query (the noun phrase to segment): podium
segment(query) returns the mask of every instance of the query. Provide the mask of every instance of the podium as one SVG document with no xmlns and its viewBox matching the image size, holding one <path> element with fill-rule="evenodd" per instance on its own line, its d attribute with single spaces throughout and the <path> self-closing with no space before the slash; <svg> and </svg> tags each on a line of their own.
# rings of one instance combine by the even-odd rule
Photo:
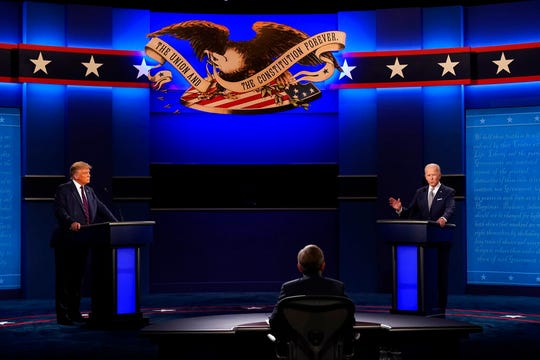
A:
<svg viewBox="0 0 540 360">
<path fill-rule="evenodd" d="M 446 309 L 447 293 L 449 249 L 456 224 L 447 224 L 442 228 L 438 223 L 431 221 L 399 220 L 377 220 L 378 236 L 391 245 L 392 251 L 393 282 L 392 287 L 392 305 L 391 312 L 398 313 L 421 315 L 431 315 L 444 314 Z"/>
<path fill-rule="evenodd" d="M 140 310 L 140 248 L 152 241 L 154 221 L 133 221 L 129 222 L 121 222 L 99 223 L 81 226 L 80 237 L 89 248 L 91 253 L 91 310 L 88 321 L 88 325 L 94 327 L 141 326 L 147 323 Z"/>
</svg>

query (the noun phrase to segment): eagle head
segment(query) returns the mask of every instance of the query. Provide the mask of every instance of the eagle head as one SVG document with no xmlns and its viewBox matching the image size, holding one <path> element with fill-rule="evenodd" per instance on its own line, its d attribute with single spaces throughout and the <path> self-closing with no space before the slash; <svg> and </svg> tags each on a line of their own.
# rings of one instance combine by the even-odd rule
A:
<svg viewBox="0 0 540 360">
<path fill-rule="evenodd" d="M 248 69 L 247 62 L 246 53 L 235 47 L 227 47 L 224 52 L 220 53 L 207 50 L 205 52 L 207 56 L 207 61 L 218 70 L 221 78 L 228 81 L 238 81 L 250 76 L 253 72 Z"/>
</svg>

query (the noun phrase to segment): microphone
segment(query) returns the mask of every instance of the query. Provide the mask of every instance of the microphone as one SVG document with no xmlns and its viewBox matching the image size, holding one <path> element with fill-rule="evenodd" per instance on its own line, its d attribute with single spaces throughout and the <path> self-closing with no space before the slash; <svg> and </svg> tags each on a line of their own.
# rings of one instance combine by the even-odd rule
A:
<svg viewBox="0 0 540 360">
<path fill-rule="evenodd" d="M 124 222 L 124 219 L 121 208 L 119 207 L 117 207 L 118 213 L 119 213 L 119 217 L 121 222 Z"/>
<path fill-rule="evenodd" d="M 107 186 L 103 187 L 104 192 L 107 193 L 109 199 L 110 199 L 109 203 L 110 202 L 114 208 L 115 212 L 117 212 L 120 220 L 122 222 L 124 222 L 124 219 L 121 207 L 117 205 L 113 202 L 113 198 L 111 193 L 109 192 Z"/>
</svg>

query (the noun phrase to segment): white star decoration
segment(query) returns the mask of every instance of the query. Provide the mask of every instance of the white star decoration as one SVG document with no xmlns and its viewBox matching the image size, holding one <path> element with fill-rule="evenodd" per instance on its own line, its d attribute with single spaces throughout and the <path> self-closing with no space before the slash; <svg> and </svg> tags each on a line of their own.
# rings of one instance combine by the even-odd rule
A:
<svg viewBox="0 0 540 360">
<path fill-rule="evenodd" d="M 444 62 L 436 62 L 442 69 L 441 78 L 448 74 L 455 76 L 457 72 L 461 72 L 460 68 L 455 69 L 459 65 L 460 67 L 463 61 L 453 61 L 450 55 L 448 53 Z M 505 52 L 501 52 L 500 59 L 496 60 L 490 60 L 497 65 L 496 75 L 504 71 L 511 75 L 510 66 L 516 59 L 511 58 L 507 58 Z M 400 63 L 399 57 L 395 57 L 394 64 L 384 65 L 391 70 L 390 79 L 398 76 L 405 79 L 404 70 L 409 64 L 404 64 Z M 352 66 L 348 64 L 347 59 L 344 59 L 342 67 L 342 71 L 339 75 L 339 79 L 347 77 L 353 80 L 353 77 L 351 73 L 357 66 Z M 357 73 L 356 75 L 357 79 L 359 76 Z M 409 75 L 408 79 L 411 80 Z"/>
<path fill-rule="evenodd" d="M 500 60 L 493 60 L 493 64 L 494 63 L 498 66 L 496 74 L 497 73 L 498 74 L 503 70 L 509 73 L 510 74 L 509 64 L 513 62 L 515 60 L 513 59 L 506 59 L 504 52 L 502 52 Z"/>
<path fill-rule="evenodd" d="M 153 68 L 152 66 L 148 66 L 146 63 L 145 58 L 142 58 L 142 61 L 140 65 L 133 65 L 138 71 L 138 73 L 137 78 L 138 78 L 144 75 L 145 76 L 148 78 L 148 76 L 149 70 Z"/>
<path fill-rule="evenodd" d="M 442 75 L 440 76 L 444 76 L 446 73 L 450 73 L 454 75 L 455 76 L 456 75 L 454 67 L 458 64 L 460 63 L 458 62 L 452 62 L 449 55 L 447 55 L 447 57 L 446 62 L 442 63 L 438 63 L 443 69 Z"/>
<path fill-rule="evenodd" d="M 400 64 L 398 59 L 396 56 L 395 63 L 392 65 L 386 65 L 388 68 L 392 70 L 392 72 L 390 76 L 390 78 L 392 78 L 396 75 L 398 75 L 404 78 L 403 71 L 404 68 L 408 66 L 408 64 Z"/>
<path fill-rule="evenodd" d="M 437 62 L 433 57 L 424 59 L 419 64 L 413 63 L 413 68 L 407 71 L 407 80 L 422 83 L 426 81 L 433 81 L 438 79 L 424 79 L 417 74 L 423 69 L 419 69 L 418 65 L 424 66 L 425 61 L 429 60 L 429 65 L 425 65 L 433 68 L 435 63 L 443 69 L 440 74 L 441 78 L 447 77 L 448 80 L 451 76 L 457 76 L 456 73 L 462 73 L 464 65 L 467 72 L 469 66 L 473 65 L 463 61 L 453 61 L 448 52 L 444 62 Z M 41 72 L 55 78 L 62 76 L 55 73 L 62 69 L 49 68 L 54 73 L 49 75 L 47 66 L 56 60 L 57 56 L 46 51 L 45 55 L 39 50 L 37 58 L 26 58 L 34 64 L 33 73 L 35 74 Z M 136 63 L 127 66 L 132 66 L 137 69 L 137 74 L 136 79 L 146 76 L 147 79 L 154 81 L 154 77 L 150 74 L 151 70 L 156 68 L 157 66 L 147 64 L 145 57 L 139 57 L 132 60 Z M 404 64 L 400 63 L 399 57 L 395 56 L 394 64 L 376 63 L 378 67 L 386 67 L 392 71 L 386 81 L 395 77 L 400 77 L 405 80 L 404 69 L 410 64 Z M 497 67 L 496 74 L 502 76 L 501 72 L 505 72 L 511 76 L 510 65 L 514 63 L 515 58 L 507 58 L 505 52 L 501 50 L 499 59 L 494 60 L 488 59 L 487 62 L 492 61 Z M 359 65 L 348 65 L 348 59 L 343 59 L 343 63 L 339 75 L 339 80 L 346 77 L 352 80 L 356 79 L 361 82 L 360 77 L 360 69 L 356 71 L 353 77 L 352 73 Z M 88 62 L 80 62 L 81 57 L 75 61 L 81 64 L 86 68 L 85 75 L 88 78 L 92 73 L 98 78 L 100 78 L 99 69 L 106 63 L 97 63 L 92 54 Z M 98 52 L 98 59 L 106 60 L 107 64 L 106 69 L 113 69 L 119 62 L 115 59 L 110 60 L 105 57 L 100 57 Z M 133 82 L 135 80 L 131 77 L 136 73 L 131 70 L 122 76 L 129 76 Z M 386 77 L 386 70 L 379 74 L 380 68 L 376 70 L 378 76 L 382 75 Z M 88 59 L 88 52 L 81 54 L 83 59 Z M 488 78 L 493 76 L 494 67 L 490 66 L 491 70 Z M 436 57 L 438 61 L 445 53 L 438 53 Z M 109 82 L 116 80 L 111 79 L 106 78 L 93 80 L 105 80 Z M 452 53 L 455 59 L 460 59 L 459 54 Z M 155 77 L 157 79 L 164 73 L 159 73 Z M 411 58 L 407 58 L 411 62 L 415 60 Z M 535 120 L 540 123 L 540 117 Z M 109 61 L 115 63 L 109 65 Z M 485 66 L 485 62 L 479 65 Z M 35 56 L 35 52 L 30 53 Z M 522 64 L 518 61 L 518 66 Z M 370 76 L 367 81 L 371 81 Z M 44 56 L 49 58 L 45 60 Z M 472 75 L 467 73 L 463 75 Z M 460 68 L 456 68 L 459 64 Z M 381 80 L 376 81 L 381 83 Z M 516 56 L 520 55 L 516 53 Z"/>
<path fill-rule="evenodd" d="M 353 78 L 350 72 L 356 68 L 356 66 L 349 66 L 346 59 L 345 59 L 343 64 L 342 66 L 342 70 L 343 70 L 339 75 L 339 79 L 341 79 L 345 76 L 346 76 L 352 80 Z"/>
<path fill-rule="evenodd" d="M 46 74 L 48 74 L 47 71 L 46 66 L 52 61 L 48 60 L 44 60 L 43 57 L 42 53 L 40 51 L 38 58 L 36 59 L 30 59 L 31 62 L 35 64 L 35 67 L 33 72 L 34 74 L 39 71 L 41 70 L 42 71 Z"/>
<path fill-rule="evenodd" d="M 98 78 L 99 76 L 99 74 L 97 69 L 103 65 L 102 63 L 95 63 L 93 56 L 93 54 L 90 59 L 90 62 L 85 63 L 85 62 L 80 63 L 86 67 L 86 72 L 85 76 L 87 76 L 92 73 L 94 73 Z"/>
</svg>

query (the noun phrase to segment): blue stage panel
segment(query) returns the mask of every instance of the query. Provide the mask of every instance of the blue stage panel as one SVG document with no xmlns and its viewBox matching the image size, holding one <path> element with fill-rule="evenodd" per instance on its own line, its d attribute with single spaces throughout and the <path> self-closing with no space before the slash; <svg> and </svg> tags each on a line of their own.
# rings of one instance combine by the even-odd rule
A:
<svg viewBox="0 0 540 360">
<path fill-rule="evenodd" d="M 116 251 L 116 288 L 117 314 L 131 314 L 136 312 L 137 308 L 138 293 L 137 284 L 138 281 L 137 276 L 137 253 L 135 248 L 129 247 L 125 248 L 117 248 Z"/>
<path fill-rule="evenodd" d="M 416 246 L 406 246 L 402 245 L 396 247 L 397 253 L 397 279 L 396 284 L 397 306 L 397 310 L 404 311 L 416 311 L 419 309 L 418 304 L 418 293 L 419 289 L 418 278 L 418 251 Z"/>
</svg>

